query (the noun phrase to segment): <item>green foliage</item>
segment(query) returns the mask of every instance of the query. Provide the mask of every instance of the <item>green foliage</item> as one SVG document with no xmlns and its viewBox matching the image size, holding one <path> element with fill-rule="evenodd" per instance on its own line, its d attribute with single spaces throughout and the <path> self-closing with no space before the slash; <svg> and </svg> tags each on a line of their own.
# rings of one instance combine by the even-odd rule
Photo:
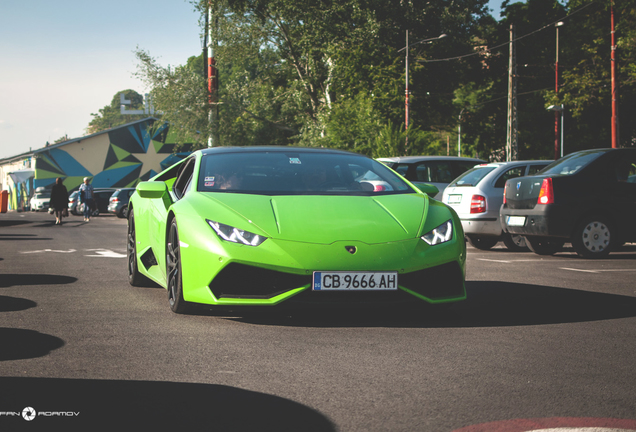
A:
<svg viewBox="0 0 636 432">
<path fill-rule="evenodd" d="M 138 74 L 152 89 L 153 102 L 173 128 L 180 142 L 195 142 L 198 147 L 206 146 L 211 136 L 215 145 L 295 145 L 339 148 L 377 156 L 457 153 L 458 128 L 461 124 L 461 154 L 499 160 L 506 144 L 508 77 L 508 45 L 510 24 L 515 25 L 519 159 L 552 159 L 554 152 L 554 114 L 545 109 L 549 105 L 564 103 L 566 152 L 592 147 L 608 147 L 611 94 L 609 82 L 609 3 L 571 0 L 565 5 L 556 0 L 530 0 L 514 3 L 504 2 L 502 18 L 498 21 L 488 14 L 486 0 L 403 1 L 399 0 L 306 0 L 193 0 L 202 15 L 212 5 L 214 52 L 219 75 L 219 88 L 213 104 L 209 104 L 202 55 L 190 57 L 185 65 L 170 69 L 162 66 L 144 50 L 137 50 Z M 636 110 L 636 66 L 629 59 L 636 58 L 636 0 L 626 0 L 616 5 L 621 115 L 621 144 L 630 146 L 636 139 L 636 126 L 629 121 Z M 405 71 L 405 36 L 409 31 L 409 66 L 410 118 L 408 137 L 404 127 Z M 555 23 L 564 19 L 565 25 L 560 28 L 560 90 L 555 94 Z M 416 43 L 444 33 L 448 37 L 428 43 Z M 219 111 L 216 123 L 211 122 L 211 111 Z"/>
<path fill-rule="evenodd" d="M 117 92 L 114 96 L 110 104 L 105 106 L 96 113 L 91 113 L 92 118 L 86 130 L 87 134 L 92 134 L 141 119 L 149 116 L 144 114 L 138 115 L 122 115 L 120 107 L 121 104 L 120 93 L 126 94 L 126 99 L 131 101 L 131 104 L 126 107 L 127 110 L 137 110 L 144 109 L 143 102 L 144 104 L 143 96 L 131 89 L 128 89 Z"/>
</svg>

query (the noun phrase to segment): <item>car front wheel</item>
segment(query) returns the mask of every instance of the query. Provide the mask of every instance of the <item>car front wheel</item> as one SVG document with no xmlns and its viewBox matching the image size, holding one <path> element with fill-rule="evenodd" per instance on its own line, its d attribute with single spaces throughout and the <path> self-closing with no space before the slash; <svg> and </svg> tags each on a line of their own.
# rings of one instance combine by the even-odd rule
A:
<svg viewBox="0 0 636 432">
<path fill-rule="evenodd" d="M 515 235 L 507 233 L 504 233 L 503 238 L 503 242 L 507 248 L 511 251 L 516 252 L 520 252 L 527 251 L 528 249 L 525 238 L 520 235 Z"/>
<path fill-rule="evenodd" d="M 488 250 L 495 246 L 498 242 L 500 238 L 492 236 L 468 235 L 467 236 L 468 240 L 471 245 L 476 248 L 482 250 Z"/>
<path fill-rule="evenodd" d="M 600 217 L 588 217 L 581 222 L 575 230 L 571 240 L 572 246 L 578 255 L 585 258 L 599 258 L 606 257 L 612 248 L 616 236 L 610 224 Z"/>
<path fill-rule="evenodd" d="M 564 240 L 541 237 L 526 236 L 525 238 L 528 248 L 535 253 L 539 255 L 553 255 L 557 252 L 561 250 L 565 242 Z"/>
<path fill-rule="evenodd" d="M 137 263 L 136 234 L 134 215 L 131 210 L 128 220 L 127 239 L 127 250 L 128 272 L 128 278 L 130 285 L 139 287 L 148 286 L 152 283 L 148 278 L 139 272 Z"/>
<path fill-rule="evenodd" d="M 169 303 L 170 307 L 173 312 L 182 314 L 188 312 L 189 306 L 183 297 L 182 273 L 181 256 L 178 229 L 176 219 L 173 219 L 170 226 L 166 247 L 166 252 L 167 282 Z"/>
</svg>

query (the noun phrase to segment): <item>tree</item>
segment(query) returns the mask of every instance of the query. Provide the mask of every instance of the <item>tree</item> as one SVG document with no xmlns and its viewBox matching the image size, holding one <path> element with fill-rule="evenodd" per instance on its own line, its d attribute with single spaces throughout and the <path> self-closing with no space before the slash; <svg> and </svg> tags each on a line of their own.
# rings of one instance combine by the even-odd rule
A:
<svg viewBox="0 0 636 432">
<path fill-rule="evenodd" d="M 143 96 L 131 89 L 127 89 L 116 93 L 113 98 L 110 104 L 105 106 L 96 113 L 91 113 L 92 118 L 86 130 L 87 134 L 92 134 L 121 125 L 137 120 L 149 117 L 144 114 L 134 115 L 122 115 L 120 107 L 121 103 L 120 93 L 124 93 L 126 97 L 132 103 L 126 108 L 129 110 L 144 110 L 144 104 Z"/>
</svg>

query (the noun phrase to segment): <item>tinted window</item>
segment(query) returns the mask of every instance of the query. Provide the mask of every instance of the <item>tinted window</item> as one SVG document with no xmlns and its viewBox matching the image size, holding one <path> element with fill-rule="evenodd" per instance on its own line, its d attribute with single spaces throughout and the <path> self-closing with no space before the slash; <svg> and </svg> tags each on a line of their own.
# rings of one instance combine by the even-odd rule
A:
<svg viewBox="0 0 636 432">
<path fill-rule="evenodd" d="M 291 194 L 296 195 L 329 194 L 358 195 L 375 194 L 410 193 L 414 192 L 407 184 L 384 165 L 372 159 L 357 155 L 331 153 L 282 151 L 242 152 L 205 155 L 201 164 L 197 190 L 205 192 L 227 192 L 275 195 Z"/>
<path fill-rule="evenodd" d="M 406 178 L 407 178 L 407 174 L 409 166 L 408 164 L 398 164 L 398 165 L 391 167 L 402 176 Z"/>
<path fill-rule="evenodd" d="M 525 172 L 525 166 L 521 166 L 519 167 L 515 167 L 507 170 L 499 177 L 495 183 L 494 187 L 498 188 L 502 188 L 505 186 L 505 182 L 510 179 L 523 176 Z"/>
<path fill-rule="evenodd" d="M 555 174 L 560 175 L 571 175 L 577 172 L 604 154 L 604 152 L 594 151 L 584 151 L 571 154 L 552 163 L 542 171 L 542 174 L 553 175 Z"/>
<path fill-rule="evenodd" d="M 469 170 L 479 163 L 479 162 L 458 161 L 456 163 L 456 167 L 458 170 L 457 175 L 461 174 Z"/>
<path fill-rule="evenodd" d="M 453 180 L 453 176 L 450 162 L 438 161 L 430 161 L 417 164 L 416 169 L 416 177 L 415 181 L 424 182 L 449 183 Z"/>
<path fill-rule="evenodd" d="M 497 167 L 491 166 L 479 166 L 469 170 L 460 176 L 448 186 L 475 186 L 489 173 L 493 171 Z"/>
<path fill-rule="evenodd" d="M 530 165 L 528 169 L 528 173 L 527 174 L 528 176 L 533 175 L 545 168 L 548 165 L 546 164 L 542 165 Z"/>
</svg>

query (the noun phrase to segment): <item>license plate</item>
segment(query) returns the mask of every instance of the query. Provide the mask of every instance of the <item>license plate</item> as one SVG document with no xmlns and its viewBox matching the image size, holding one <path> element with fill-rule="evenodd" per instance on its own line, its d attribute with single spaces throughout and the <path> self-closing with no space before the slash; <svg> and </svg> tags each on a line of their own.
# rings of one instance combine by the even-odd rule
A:
<svg viewBox="0 0 636 432">
<path fill-rule="evenodd" d="M 397 272 L 313 272 L 312 290 L 317 291 L 363 291 L 394 290 L 398 290 Z"/>
<path fill-rule="evenodd" d="M 457 204 L 461 203 L 462 195 L 449 195 L 448 198 L 448 204 Z"/>
<path fill-rule="evenodd" d="M 507 225 L 510 226 L 524 226 L 526 221 L 526 217 L 524 216 L 508 216 L 507 219 Z"/>
</svg>

